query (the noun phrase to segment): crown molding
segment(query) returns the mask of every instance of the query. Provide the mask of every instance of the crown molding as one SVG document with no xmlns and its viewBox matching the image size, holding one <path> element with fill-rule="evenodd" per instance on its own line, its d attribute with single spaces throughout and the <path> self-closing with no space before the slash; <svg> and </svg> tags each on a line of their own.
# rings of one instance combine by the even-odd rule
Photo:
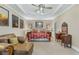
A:
<svg viewBox="0 0 79 59">
<path fill-rule="evenodd" d="M 60 13 L 50 18 L 44 18 L 46 19 L 50 19 L 54 20 L 59 16 L 63 14 L 73 7 L 75 5 L 70 5 L 70 6 Z"/>
<path fill-rule="evenodd" d="M 25 16 L 24 15 L 22 16 L 26 19 L 35 19 L 37 18 Z M 18 7 L 22 10 L 24 14 L 26 13 L 24 9 L 19 5 L 21 4 L 17 4 Z"/>
<path fill-rule="evenodd" d="M 54 13 L 56 13 L 63 5 L 64 4 L 60 4 L 58 8 L 56 9 Z"/>
<path fill-rule="evenodd" d="M 72 7 L 75 5 L 70 5 L 70 6 L 65 9 L 65 10 L 58 14 L 54 16 L 47 18 L 39 19 L 42 20 L 53 20 L 57 18 L 57 17 L 61 15 L 67 11 Z M 20 15 L 25 19 L 36 19 L 37 21 L 37 18 L 31 17 L 29 17 L 25 15 Z M 23 11 L 22 12 L 26 13 L 24 9 L 20 6 L 20 4 L 15 5 L 19 7 L 17 8 L 19 8 Z M 63 5 L 62 3 L 56 10 L 54 13 L 56 13 Z M 12 7 L 12 9 L 13 9 L 13 8 Z"/>
</svg>

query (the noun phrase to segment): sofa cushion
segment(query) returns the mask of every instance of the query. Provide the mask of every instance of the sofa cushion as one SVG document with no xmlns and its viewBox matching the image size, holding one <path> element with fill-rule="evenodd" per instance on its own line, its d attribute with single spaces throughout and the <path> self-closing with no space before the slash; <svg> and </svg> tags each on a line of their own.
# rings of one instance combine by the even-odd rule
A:
<svg viewBox="0 0 79 59">
<path fill-rule="evenodd" d="M 17 37 L 11 37 L 10 39 L 9 37 L 9 42 L 12 44 L 17 44 L 18 42 L 18 41 Z"/>
<path fill-rule="evenodd" d="M 8 43 L 8 38 L 6 37 L 0 37 L 0 43 Z"/>
<path fill-rule="evenodd" d="M 8 43 L 8 39 L 0 39 L 0 43 Z"/>
</svg>

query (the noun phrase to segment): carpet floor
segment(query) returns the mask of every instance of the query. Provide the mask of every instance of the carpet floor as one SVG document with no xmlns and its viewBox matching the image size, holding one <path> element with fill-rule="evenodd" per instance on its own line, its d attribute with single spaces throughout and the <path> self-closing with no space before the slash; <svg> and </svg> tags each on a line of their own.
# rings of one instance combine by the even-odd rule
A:
<svg viewBox="0 0 79 59">
<path fill-rule="evenodd" d="M 33 53 L 31 54 L 36 55 L 79 55 L 79 53 L 71 48 L 66 48 L 68 47 L 64 48 L 64 46 L 61 46 L 61 44 L 57 42 L 33 42 L 34 44 L 34 46 Z"/>
</svg>

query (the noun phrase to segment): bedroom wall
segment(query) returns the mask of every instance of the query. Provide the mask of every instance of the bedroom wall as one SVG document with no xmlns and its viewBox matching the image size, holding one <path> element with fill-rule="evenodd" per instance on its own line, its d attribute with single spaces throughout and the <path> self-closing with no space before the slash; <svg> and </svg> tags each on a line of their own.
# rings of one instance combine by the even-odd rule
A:
<svg viewBox="0 0 79 59">
<path fill-rule="evenodd" d="M 79 5 L 74 5 L 74 6 L 64 13 L 55 19 L 56 21 L 57 19 L 56 23 L 57 27 L 57 31 L 55 32 L 61 31 L 61 26 L 63 22 L 66 22 L 68 25 L 68 33 L 72 35 L 72 48 L 73 48 L 78 51 L 79 51 Z"/>
<path fill-rule="evenodd" d="M 19 17 L 22 18 L 19 14 L 18 16 L 18 11 L 16 14 L 15 10 L 11 10 L 8 6 L 4 5 L 0 5 L 1 6 L 7 9 L 8 11 L 9 9 L 9 26 L 0 26 L 0 35 L 12 33 L 14 33 L 18 36 L 23 36 L 24 34 L 24 33 L 23 29 L 17 28 L 12 28 L 12 14 L 14 14 Z"/>
</svg>

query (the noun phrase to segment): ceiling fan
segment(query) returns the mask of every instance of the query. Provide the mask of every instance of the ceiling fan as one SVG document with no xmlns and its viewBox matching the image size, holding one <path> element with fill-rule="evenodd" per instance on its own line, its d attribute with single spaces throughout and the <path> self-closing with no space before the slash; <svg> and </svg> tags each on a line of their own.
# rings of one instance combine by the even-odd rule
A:
<svg viewBox="0 0 79 59">
<path fill-rule="evenodd" d="M 35 11 L 38 13 L 44 14 L 45 12 L 44 13 L 45 9 L 52 9 L 52 7 L 46 7 L 46 5 L 45 4 L 41 4 L 37 5 L 35 4 L 31 4 L 34 6 L 39 8 Z"/>
</svg>

